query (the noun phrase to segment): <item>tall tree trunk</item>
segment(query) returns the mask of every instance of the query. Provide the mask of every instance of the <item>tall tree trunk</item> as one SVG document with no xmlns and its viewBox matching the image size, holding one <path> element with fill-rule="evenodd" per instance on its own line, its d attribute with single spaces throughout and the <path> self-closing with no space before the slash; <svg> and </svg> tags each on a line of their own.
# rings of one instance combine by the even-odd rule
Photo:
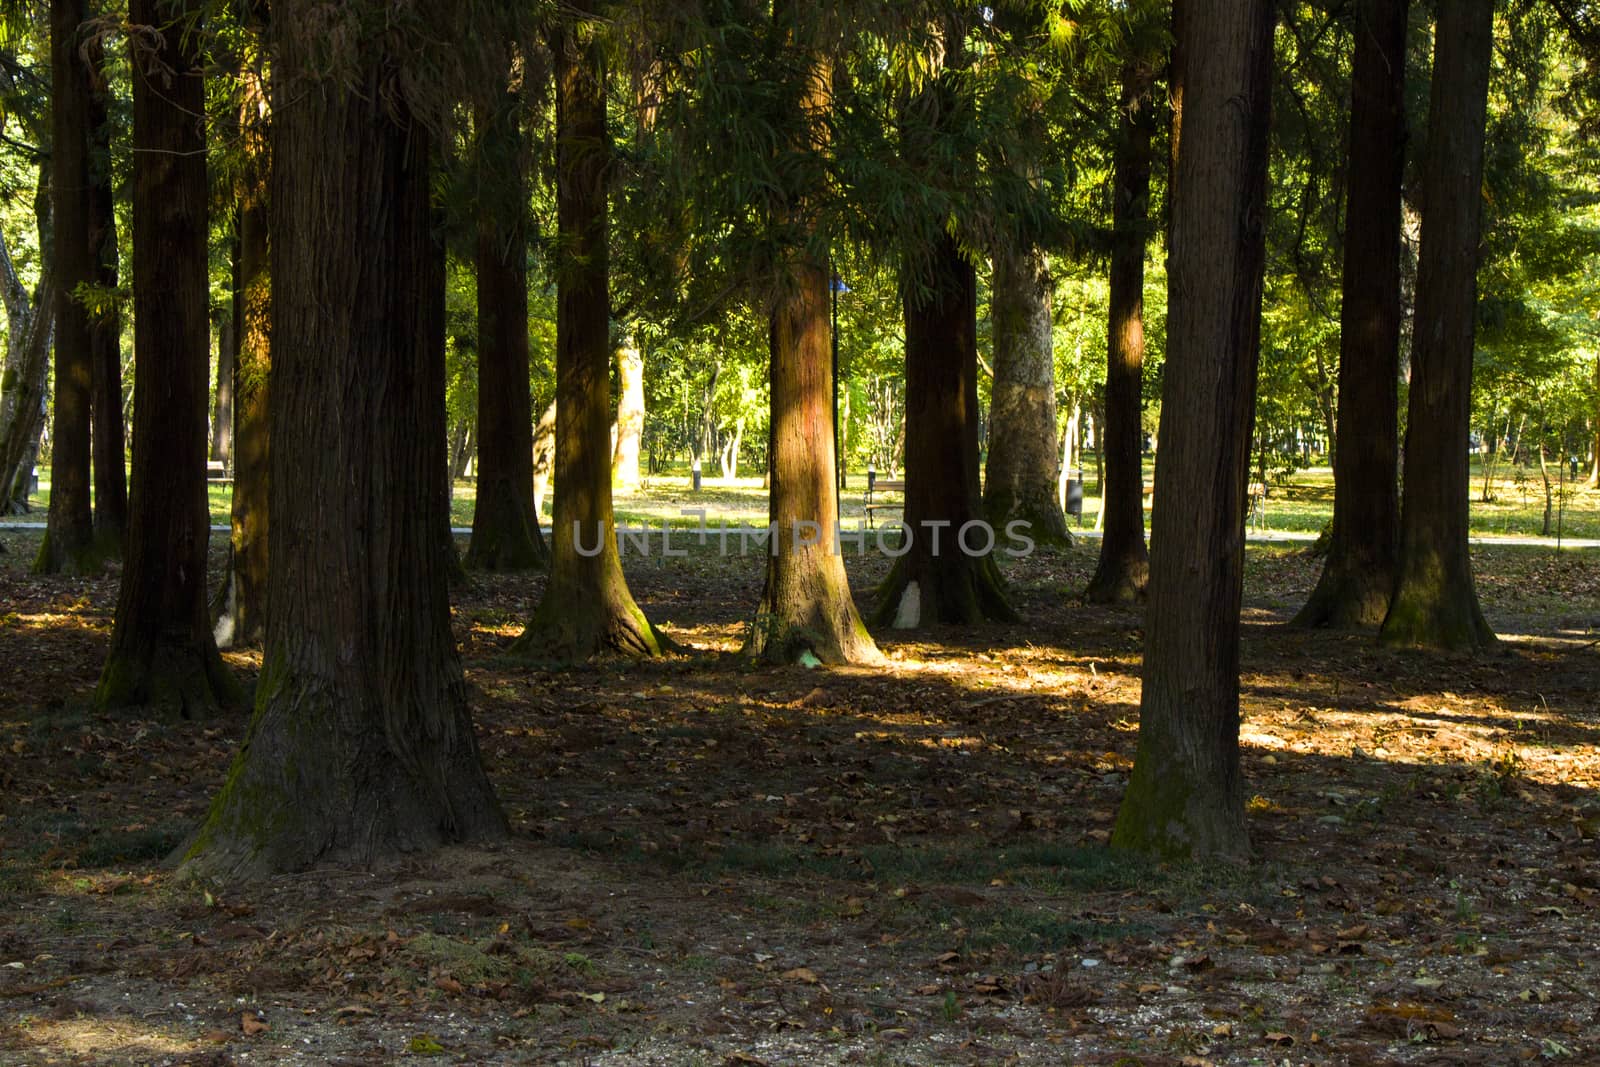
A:
<svg viewBox="0 0 1600 1067">
<path fill-rule="evenodd" d="M 263 70 L 258 63 L 244 66 L 239 137 L 243 160 L 237 190 L 237 255 L 232 306 L 238 353 L 234 368 L 234 459 L 229 561 L 220 591 L 215 632 L 219 646 L 230 647 L 259 644 L 265 636 L 268 574 L 271 434 L 269 404 L 272 316 L 270 224 L 268 198 L 271 122 Z"/>
<path fill-rule="evenodd" d="M 553 398 L 543 409 L 533 431 L 533 508 L 536 516 L 542 516 L 545 500 L 554 469 L 555 456 L 556 402 Z"/>
<path fill-rule="evenodd" d="M 913 629 L 933 622 L 970 626 L 985 619 L 1015 621 L 993 554 L 994 531 L 981 520 L 977 431 L 976 285 L 974 270 L 951 236 L 945 236 L 932 256 L 933 293 L 922 300 L 908 281 L 904 286 L 906 373 L 906 450 L 905 535 L 909 543 L 895 562 L 880 591 L 873 616 L 875 623 Z"/>
<path fill-rule="evenodd" d="M 526 212 L 526 148 L 521 123 L 524 106 L 519 92 L 509 91 L 479 110 L 477 236 L 476 256 L 478 348 L 477 477 L 471 540 L 464 562 L 467 568 L 494 571 L 528 570 L 545 564 L 548 555 L 533 504 L 532 406 L 529 367 Z"/>
<path fill-rule="evenodd" d="M 579 663 L 603 652 L 645 657 L 662 653 L 664 641 L 633 600 L 623 575 L 615 535 L 610 473 L 610 389 L 608 210 L 605 176 L 610 160 L 602 44 L 596 25 L 571 12 L 551 30 L 557 101 L 556 155 L 558 218 L 563 262 L 558 276 L 557 415 L 551 577 L 526 630 L 513 646 L 515 653 L 543 660 Z"/>
<path fill-rule="evenodd" d="M 92 453 L 94 501 L 94 526 L 97 544 L 103 552 L 121 554 L 128 521 L 128 500 L 122 366 L 122 319 L 117 292 L 119 280 L 119 251 L 112 167 L 111 89 L 108 83 L 102 41 L 94 37 L 84 47 L 90 73 L 89 119 L 92 139 L 88 228 L 94 285 L 104 294 L 102 304 L 90 318 Z"/>
<path fill-rule="evenodd" d="M 808 655 L 826 664 L 881 662 L 882 657 L 859 617 L 851 594 L 838 541 L 837 487 L 834 479 L 831 365 L 828 313 L 830 275 L 823 265 L 800 257 L 785 294 L 776 301 L 769 318 L 771 415 L 769 520 L 771 536 L 762 596 L 745 645 L 745 654 L 775 663 L 794 663 Z"/>
<path fill-rule="evenodd" d="M 372 1 L 330 9 L 316 0 L 276 0 L 271 19 L 276 70 L 271 179 L 273 348 L 270 611 L 262 676 L 249 735 L 187 856 L 189 869 L 207 874 L 250 875 L 302 868 L 319 861 L 367 864 L 387 855 L 503 836 L 505 824 L 482 766 L 450 624 L 445 562 L 438 548 L 445 466 L 443 378 L 428 341 L 433 248 L 428 166 L 434 135 L 421 128 L 392 79 L 398 61 L 387 38 L 370 35 Z M 328 40 L 349 53 L 326 59 Z"/>
<path fill-rule="evenodd" d="M 1172 208 L 1169 280 L 1169 338 L 1156 491 L 1139 735 L 1135 766 L 1112 836 L 1114 846 L 1161 856 L 1243 858 L 1248 852 L 1239 757 L 1239 616 L 1242 593 L 1246 493 L 1260 335 L 1274 6 L 1267 0 L 1178 0 L 1173 19 L 1179 58 L 1174 106 L 1182 131 Z"/>
<path fill-rule="evenodd" d="M 994 372 L 991 398 L 989 448 L 983 500 L 987 520 L 999 528 L 1014 520 L 1029 523 L 1029 535 L 1038 543 L 1067 544 L 1072 540 L 1057 493 L 1056 411 L 1052 307 L 1053 284 L 1045 255 L 1035 248 L 1020 252 L 1002 249 L 995 252 L 992 297 Z"/>
<path fill-rule="evenodd" d="M 636 491 L 641 483 L 639 462 L 640 448 L 645 420 L 644 361 L 642 349 L 634 338 L 629 335 L 616 351 L 619 387 L 616 435 L 612 458 L 612 482 L 615 490 Z"/>
<path fill-rule="evenodd" d="M 140 43 L 134 50 L 134 154 L 133 193 L 135 328 L 135 397 L 132 496 L 121 588 L 108 655 L 94 699 L 99 708 L 146 707 L 192 719 L 241 700 L 241 692 L 219 657 L 210 624 L 205 587 L 209 519 L 205 478 L 209 357 L 207 213 L 208 194 L 204 131 L 194 116 L 204 114 L 204 89 L 197 30 L 201 0 L 134 0 L 129 14 Z"/>
<path fill-rule="evenodd" d="M 53 267 L 47 258 L 35 291 L 31 297 L 18 275 L 5 238 L 0 233 L 0 293 L 7 316 L 6 362 L 0 376 L 0 515 L 27 511 L 33 468 L 44 423 L 54 321 L 55 284 Z M 42 163 L 39 176 L 41 187 L 37 200 L 41 238 L 47 233 L 50 214 L 49 167 Z"/>
<path fill-rule="evenodd" d="M 1386 644 L 1476 651 L 1496 641 L 1481 612 L 1472 575 L 1468 536 L 1470 486 L 1467 450 L 1474 347 L 1487 92 L 1492 54 L 1493 0 L 1455 0 L 1439 7 L 1428 135 L 1422 187 L 1423 216 L 1412 349 L 1401 522 L 1399 578 L 1380 636 Z"/>
<path fill-rule="evenodd" d="M 1097 567 L 1084 595 L 1095 603 L 1133 602 L 1145 596 L 1150 561 L 1144 538 L 1142 459 L 1142 370 L 1144 351 L 1143 296 L 1154 134 L 1157 122 L 1154 63 L 1146 58 L 1129 61 L 1123 68 L 1118 137 L 1114 152 L 1113 242 L 1109 275 L 1108 352 L 1103 424 L 1099 428 L 1103 488 L 1102 499 L 1103 532 Z"/>
<path fill-rule="evenodd" d="M 231 305 L 217 310 L 217 369 L 211 425 L 211 460 L 231 466 L 234 429 L 234 368 L 237 362 L 239 341 L 235 326 L 233 310 Z M 235 241 L 230 252 L 230 260 L 238 255 Z"/>
<path fill-rule="evenodd" d="M 89 573 L 98 569 L 102 559 L 95 542 L 91 498 L 91 395 L 92 369 L 88 311 L 78 297 L 78 286 L 94 281 L 89 232 L 90 157 L 89 72 L 79 55 L 80 33 L 86 10 L 84 0 L 51 0 L 52 109 L 52 186 L 54 202 L 55 338 L 55 379 L 52 433 L 51 493 L 47 529 L 35 566 L 36 574 Z"/>
<path fill-rule="evenodd" d="M 1394 590 L 1399 539 L 1398 456 L 1398 374 L 1402 312 L 1400 282 L 1402 186 L 1406 142 L 1404 84 L 1408 0 L 1363 0 L 1358 9 L 1352 78 L 1353 90 L 1339 373 L 1338 446 L 1334 457 L 1335 499 L 1331 534 L 1322 577 L 1294 622 L 1302 626 L 1360 627 L 1381 625 Z"/>
</svg>

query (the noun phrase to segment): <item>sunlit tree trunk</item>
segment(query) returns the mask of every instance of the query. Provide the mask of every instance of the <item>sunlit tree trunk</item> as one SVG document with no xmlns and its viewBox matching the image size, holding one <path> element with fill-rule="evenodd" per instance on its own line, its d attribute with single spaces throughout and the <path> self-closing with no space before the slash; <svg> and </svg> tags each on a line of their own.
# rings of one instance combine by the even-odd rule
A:
<svg viewBox="0 0 1600 1067">
<path fill-rule="evenodd" d="M 639 457 L 645 419 L 644 360 L 642 349 L 632 336 L 628 336 L 618 348 L 616 354 L 619 388 L 616 434 L 612 460 L 612 478 L 614 490 L 635 491 L 641 483 Z"/>
<path fill-rule="evenodd" d="M 1479 607 L 1472 573 L 1468 539 L 1470 485 L 1467 448 L 1477 300 L 1476 276 L 1479 249 L 1488 83 L 1492 56 L 1494 0 L 1455 0 L 1439 7 L 1428 135 L 1422 186 L 1423 216 L 1413 334 L 1401 520 L 1399 579 L 1380 633 L 1384 644 L 1463 650 L 1483 649 L 1496 641 Z"/>
<path fill-rule="evenodd" d="M 371 2 L 331 9 L 313 0 L 276 0 L 272 13 L 276 81 L 271 176 L 273 348 L 270 608 L 263 665 L 250 732 L 203 827 L 185 851 L 190 871 L 238 877 L 298 869 L 320 861 L 367 864 L 387 855 L 503 836 L 506 826 L 483 770 L 450 624 L 444 559 L 438 547 L 445 465 L 443 377 L 430 350 L 427 287 L 433 281 L 429 163 L 434 135 L 421 127 L 391 79 L 399 61 L 387 40 L 370 36 Z M 331 69 L 354 83 L 334 79 L 324 53 L 330 42 L 349 51 Z"/>
<path fill-rule="evenodd" d="M 1398 375 L 1402 313 L 1400 279 L 1402 185 L 1406 142 L 1404 84 L 1408 0 L 1362 0 L 1356 19 L 1343 286 L 1334 512 L 1327 556 L 1320 581 L 1295 619 L 1297 626 L 1376 627 L 1387 613 L 1396 578 L 1399 521 L 1398 472 Z"/>
<path fill-rule="evenodd" d="M 557 105 L 556 155 L 558 218 L 562 261 L 558 267 L 557 398 L 551 576 L 525 633 L 512 645 L 515 653 L 536 659 L 579 663 L 603 652 L 642 657 L 661 654 L 664 641 L 634 601 L 623 574 L 616 541 L 611 488 L 608 208 L 605 178 L 610 156 L 602 44 L 595 24 L 570 11 L 551 30 Z"/>
<path fill-rule="evenodd" d="M 193 719 L 240 700 L 241 692 L 219 657 L 211 628 L 205 588 L 209 521 L 206 487 L 207 417 L 209 357 L 207 211 L 209 197 L 203 125 L 194 120 L 204 112 L 204 90 L 197 29 L 201 0 L 134 0 L 129 13 L 137 34 L 160 30 L 159 44 L 134 49 L 133 263 L 135 326 L 134 457 L 130 516 L 121 586 L 109 650 L 94 698 L 99 708 L 145 707 Z"/>
<path fill-rule="evenodd" d="M 477 236 L 476 254 L 478 349 L 477 472 L 472 536 L 464 562 L 467 568 L 494 571 L 528 570 L 546 563 L 548 556 L 533 503 L 533 432 L 529 358 L 526 214 L 526 148 L 521 125 L 523 102 L 519 93 L 509 92 L 479 110 Z"/>
<path fill-rule="evenodd" d="M 1248 854 L 1239 753 L 1239 616 L 1242 593 L 1245 505 L 1260 334 L 1274 6 L 1267 0 L 1178 0 L 1174 15 L 1180 67 L 1176 72 L 1175 123 L 1181 122 L 1170 238 L 1168 346 L 1156 491 L 1139 734 L 1135 766 L 1114 829 L 1113 846 L 1168 857 L 1241 858 Z"/>
<path fill-rule="evenodd" d="M 991 394 L 989 447 L 983 496 L 984 510 L 990 522 L 999 528 L 1014 520 L 1029 523 L 1030 535 L 1036 542 L 1062 544 L 1072 541 L 1057 493 L 1056 408 L 1053 347 L 1052 284 L 1045 255 L 1034 248 L 1023 252 L 1001 249 L 994 254 L 992 301 L 994 372 Z"/>
<path fill-rule="evenodd" d="M 1103 425 L 1099 429 L 1103 474 L 1102 513 L 1103 531 L 1097 568 L 1085 593 L 1088 600 L 1099 603 L 1131 602 L 1144 597 L 1150 561 L 1144 538 L 1142 459 L 1142 381 L 1144 349 L 1143 296 L 1153 141 L 1158 114 L 1153 96 L 1154 70 L 1150 61 L 1133 60 L 1124 67 L 1118 134 L 1113 160 L 1113 242 L 1109 275 L 1108 352 Z"/>
<path fill-rule="evenodd" d="M 35 566 L 37 574 L 90 573 L 100 568 L 101 556 L 95 542 L 91 498 L 91 392 L 93 372 L 88 312 L 77 296 L 78 287 L 94 279 L 89 233 L 90 163 L 89 152 L 90 104 L 89 71 L 79 55 L 80 33 L 86 12 L 85 0 L 52 0 L 50 7 L 52 84 L 52 165 L 54 269 L 58 284 L 54 293 L 55 343 L 53 413 L 51 432 L 51 490 L 47 529 Z"/>
<path fill-rule="evenodd" d="M 34 463 L 44 423 L 54 321 L 55 279 L 50 259 L 45 260 L 38 285 L 31 297 L 18 275 L 4 235 L 0 233 L 0 294 L 7 316 L 5 364 L 0 374 L 0 515 L 27 511 Z M 48 162 L 39 167 L 39 184 L 35 199 L 42 248 L 50 248 L 46 235 L 51 217 Z"/>
</svg>

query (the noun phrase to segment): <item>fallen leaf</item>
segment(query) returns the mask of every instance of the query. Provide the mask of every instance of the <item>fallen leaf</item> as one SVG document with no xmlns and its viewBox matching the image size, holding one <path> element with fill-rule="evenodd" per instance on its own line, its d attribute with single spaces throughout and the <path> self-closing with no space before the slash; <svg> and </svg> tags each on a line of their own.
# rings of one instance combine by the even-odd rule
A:
<svg viewBox="0 0 1600 1067">
<path fill-rule="evenodd" d="M 779 978 L 788 981 L 796 981 L 811 985 L 818 984 L 820 980 L 816 973 L 807 967 L 798 967 L 782 973 Z"/>
<path fill-rule="evenodd" d="M 247 1011 L 242 1013 L 240 1027 L 243 1033 L 248 1036 L 254 1036 L 269 1030 L 270 1026 L 255 1012 Z"/>
</svg>

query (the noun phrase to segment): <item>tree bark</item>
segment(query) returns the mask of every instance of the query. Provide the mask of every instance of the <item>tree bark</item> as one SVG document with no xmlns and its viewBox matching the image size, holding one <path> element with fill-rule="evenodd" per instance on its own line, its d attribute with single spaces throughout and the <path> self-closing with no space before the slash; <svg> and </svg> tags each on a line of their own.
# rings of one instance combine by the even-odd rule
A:
<svg viewBox="0 0 1600 1067">
<path fill-rule="evenodd" d="M 905 283 L 906 433 L 905 551 L 895 561 L 879 592 L 873 622 L 898 628 L 915 628 L 934 622 L 970 626 L 986 619 L 1015 621 L 993 554 L 994 540 L 984 536 L 979 489 L 977 421 L 976 282 L 973 267 L 947 234 L 932 255 L 933 283 L 931 294 L 924 300 Z"/>
<path fill-rule="evenodd" d="M 232 311 L 239 352 L 233 368 L 234 418 L 233 479 L 229 561 L 221 588 L 214 632 L 220 647 L 258 645 L 265 637 L 268 578 L 271 431 L 269 405 L 272 317 L 270 221 L 268 197 L 271 121 L 263 70 L 248 65 L 244 70 L 239 135 L 243 160 L 237 190 L 237 258 Z"/>
<path fill-rule="evenodd" d="M 204 87 L 197 30 L 201 0 L 135 0 L 130 9 L 134 38 L 134 156 L 133 189 L 135 338 L 134 455 L 131 508 L 122 581 L 108 656 L 94 698 L 99 708 L 141 707 L 194 719 L 241 700 L 241 692 L 220 659 L 210 626 L 205 587 L 209 519 L 205 480 L 209 356 L 207 212 L 208 196 L 204 131 L 194 116 L 204 113 Z"/>
<path fill-rule="evenodd" d="M 0 378 L 0 514 L 27 511 L 32 471 L 45 418 L 47 390 L 54 323 L 55 280 L 52 266 L 47 258 L 37 286 L 31 297 L 18 275 L 4 236 L 0 233 L 0 293 L 7 315 L 7 341 L 5 366 Z M 40 165 L 40 181 L 43 187 L 37 201 L 44 214 L 40 222 L 41 234 L 48 229 L 49 212 L 48 165 Z"/>
<path fill-rule="evenodd" d="M 1021 252 L 1002 249 L 995 252 L 992 297 L 994 369 L 991 398 L 989 448 L 983 502 L 988 521 L 999 529 L 1014 520 L 1028 523 L 1030 536 L 1037 542 L 1062 545 L 1072 540 L 1057 492 L 1056 407 L 1053 349 L 1052 297 L 1054 289 L 1045 255 L 1034 248 Z"/>
<path fill-rule="evenodd" d="M 1142 467 L 1142 370 L 1144 351 L 1143 296 L 1146 246 L 1148 238 L 1149 195 L 1157 111 L 1153 96 L 1154 66 L 1150 60 L 1130 60 L 1123 69 L 1118 138 L 1114 152 L 1113 242 L 1109 275 L 1108 355 L 1103 424 L 1100 428 L 1103 491 L 1102 498 L 1103 533 L 1097 567 L 1084 596 L 1094 603 L 1132 603 L 1145 596 L 1150 560 L 1145 542 Z"/>
<path fill-rule="evenodd" d="M 431 221 L 429 165 L 434 136 L 415 121 L 407 95 L 394 89 L 397 45 L 371 32 L 371 2 L 331 9 L 314 0 L 276 0 L 271 20 L 276 65 L 271 176 L 273 349 L 270 609 L 262 675 L 249 734 L 205 823 L 186 850 L 187 868 L 206 875 L 245 876 L 299 869 L 322 861 L 366 865 L 389 855 L 504 836 L 505 823 L 481 764 L 450 624 L 445 563 L 438 546 L 445 470 L 443 377 L 430 348 Z M 326 61 L 328 41 L 348 52 Z"/>
<path fill-rule="evenodd" d="M 1394 590 L 1399 547 L 1398 414 L 1399 345 L 1403 313 L 1400 286 L 1402 187 L 1406 144 L 1404 78 L 1408 0 L 1363 0 L 1358 9 L 1352 77 L 1353 91 L 1342 310 L 1337 447 L 1334 458 L 1335 502 L 1328 551 L 1320 581 L 1293 622 L 1298 626 L 1350 628 L 1381 625 Z"/>
<path fill-rule="evenodd" d="M 1179 52 L 1175 124 L 1182 123 L 1171 224 L 1169 282 L 1169 339 L 1156 489 L 1139 738 L 1134 770 L 1113 833 L 1114 846 L 1169 858 L 1243 858 L 1248 854 L 1239 753 L 1239 629 L 1245 532 L 1245 503 L 1260 335 L 1274 6 L 1267 0 L 1179 0 L 1174 13 L 1174 36 Z"/>
<path fill-rule="evenodd" d="M 619 387 L 619 394 L 615 441 L 612 459 L 612 479 L 614 490 L 635 491 L 641 485 L 639 455 L 646 413 L 644 386 L 644 358 L 640 345 L 629 335 L 616 351 Z"/>
<path fill-rule="evenodd" d="M 1380 635 L 1385 644 L 1469 651 L 1487 648 L 1496 640 L 1481 612 L 1472 575 L 1468 536 L 1470 486 L 1467 449 L 1475 328 L 1487 93 L 1492 54 L 1493 0 L 1455 0 L 1439 8 L 1428 135 L 1423 175 L 1423 218 L 1414 319 L 1401 520 L 1399 578 Z"/>
<path fill-rule="evenodd" d="M 556 403 L 553 398 L 543 409 L 533 431 L 533 508 L 536 516 L 542 516 L 544 505 L 554 468 L 555 456 Z"/>
<path fill-rule="evenodd" d="M 86 6 L 83 0 L 51 0 L 52 119 L 52 183 L 54 227 L 54 270 L 58 283 L 54 295 L 55 343 L 53 417 L 51 440 L 51 492 L 46 533 L 34 569 L 37 574 L 87 574 L 98 570 L 102 560 L 95 541 L 91 499 L 91 386 L 93 373 L 88 310 L 78 297 L 78 287 L 95 280 L 90 247 L 89 74 L 78 53 Z"/>
<path fill-rule="evenodd" d="M 611 488 L 608 208 L 605 175 L 611 159 L 607 126 L 603 46 L 596 27 L 580 14 L 570 13 L 550 31 L 557 100 L 556 162 L 559 239 L 564 255 L 558 280 L 556 452 L 551 577 L 528 626 L 512 647 L 515 655 L 573 664 L 606 652 L 636 657 L 660 655 L 665 642 L 634 601 L 623 574 L 616 541 Z"/>
<path fill-rule="evenodd" d="M 219 311 L 217 326 L 217 367 L 211 428 L 211 460 L 231 465 L 233 446 L 234 420 L 234 398 L 233 381 L 239 343 L 232 310 L 231 306 Z M 230 258 L 237 255 L 237 248 L 230 251 Z"/>
<path fill-rule="evenodd" d="M 464 562 L 467 568 L 491 571 L 520 571 L 542 566 L 549 559 L 533 503 L 532 408 L 529 363 L 526 214 L 526 149 L 521 123 L 523 105 L 519 94 L 509 91 L 479 110 L 478 206 L 476 256 L 478 348 L 477 477 L 471 540 Z"/>
<path fill-rule="evenodd" d="M 102 552 L 121 554 L 128 521 L 127 464 L 122 367 L 122 319 L 117 292 L 119 280 L 119 251 L 112 168 L 111 90 L 107 80 L 102 42 L 97 37 L 84 46 L 90 74 L 89 121 L 92 141 L 88 228 L 94 285 L 103 295 L 101 304 L 90 317 L 92 452 L 95 537 Z"/>
</svg>

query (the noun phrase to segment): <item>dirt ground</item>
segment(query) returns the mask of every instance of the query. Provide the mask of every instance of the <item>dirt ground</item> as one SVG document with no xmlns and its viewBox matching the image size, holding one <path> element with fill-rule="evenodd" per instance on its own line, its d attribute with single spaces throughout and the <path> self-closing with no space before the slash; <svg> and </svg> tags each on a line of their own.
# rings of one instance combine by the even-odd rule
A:
<svg viewBox="0 0 1600 1067">
<path fill-rule="evenodd" d="M 1368 637 L 1308 635 L 1281 626 L 1313 582 L 1318 564 L 1293 549 L 1251 549 L 1246 599 L 1242 738 L 1255 862 L 1243 870 L 1141 864 L 1104 847 L 1136 746 L 1141 612 L 1081 605 L 1094 544 L 1007 565 L 1024 624 L 881 638 L 889 668 L 829 672 L 751 667 L 732 655 L 759 590 L 758 558 L 629 559 L 637 597 L 695 656 L 550 674 L 514 663 L 503 652 L 536 602 L 541 579 L 476 578 L 457 592 L 455 616 L 485 755 L 514 830 L 502 847 L 422 856 L 380 871 L 323 870 L 244 887 L 181 881 L 162 861 L 203 812 L 247 723 L 243 713 L 195 724 L 96 716 L 85 709 L 106 645 L 117 578 L 36 580 L 25 573 L 34 542 L 8 534 L 0 561 L 0 1064 L 379 1064 L 411 1059 L 477 1064 L 1417 1064 L 1600 1063 L 1600 759 L 1600 555 L 1495 547 L 1476 553 L 1480 588 L 1503 649 L 1475 660 L 1382 651 Z M 885 563 L 851 558 L 853 586 L 864 599 Z M 232 666 L 253 677 L 258 657 L 240 653 Z"/>
</svg>

